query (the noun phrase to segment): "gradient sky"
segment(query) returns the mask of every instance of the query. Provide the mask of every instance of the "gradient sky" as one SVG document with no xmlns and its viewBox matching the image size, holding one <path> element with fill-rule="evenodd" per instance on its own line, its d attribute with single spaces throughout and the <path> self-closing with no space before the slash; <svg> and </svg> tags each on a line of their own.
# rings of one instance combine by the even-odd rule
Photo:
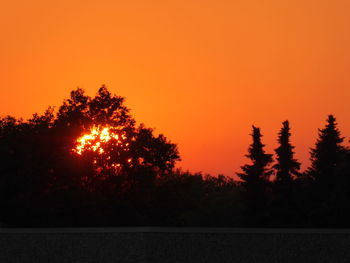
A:
<svg viewBox="0 0 350 263">
<path fill-rule="evenodd" d="M 350 18 L 350 0 L 295 0 L 291 1 L 271 0 L 243 0 L 239 1 L 213 0 L 140 1 L 67 0 L 53 1 L 41 0 L 1 1 L 0 18 L 0 114 L 28 118 L 34 112 L 42 113 L 49 105 L 59 106 L 71 90 L 79 86 L 92 96 L 102 84 L 106 84 L 111 91 L 126 98 L 126 104 L 137 121 L 153 128 L 178 144 L 183 161 L 179 164 L 182 168 L 206 173 L 232 175 L 247 161 L 245 157 L 250 140 L 251 124 L 262 128 L 263 139 L 269 153 L 276 147 L 276 137 L 282 121 L 289 118 L 292 129 L 292 141 L 296 148 L 297 156 L 306 166 L 310 148 L 314 143 L 317 136 L 317 129 L 324 126 L 327 115 L 332 113 L 337 117 L 340 128 L 347 141 L 350 136 Z"/>
</svg>

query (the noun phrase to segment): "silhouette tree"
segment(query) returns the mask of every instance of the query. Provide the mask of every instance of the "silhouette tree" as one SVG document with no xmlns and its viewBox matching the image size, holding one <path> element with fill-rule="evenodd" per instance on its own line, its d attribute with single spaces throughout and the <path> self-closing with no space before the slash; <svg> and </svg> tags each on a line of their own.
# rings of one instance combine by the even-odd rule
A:
<svg viewBox="0 0 350 263">
<path fill-rule="evenodd" d="M 112 95 L 108 90 L 104 84 L 98 91 L 97 95 L 92 99 L 89 104 L 89 111 L 90 119 L 95 122 L 101 124 L 106 124 L 114 126 L 121 126 L 134 127 L 135 121 L 129 113 L 129 109 L 124 105 L 124 98 L 119 96 Z"/>
<path fill-rule="evenodd" d="M 341 145 L 343 139 L 337 126 L 336 120 L 333 115 L 328 115 L 326 127 L 319 130 L 319 137 L 316 142 L 315 148 L 311 149 L 311 166 L 307 172 L 307 175 L 314 181 L 308 189 L 309 193 L 306 197 L 304 206 L 308 207 L 308 217 L 313 226 L 319 227 L 332 226 L 337 220 L 338 216 L 336 215 L 337 199 L 337 182 L 340 179 L 337 171 L 341 161 L 345 148 Z"/>
<path fill-rule="evenodd" d="M 248 204 L 250 211 L 248 211 L 248 220 L 253 224 L 263 224 L 268 200 L 269 179 L 273 171 L 268 167 L 272 162 L 272 154 L 266 154 L 264 148 L 265 145 L 261 143 L 261 136 L 260 129 L 253 126 L 252 125 L 253 131 L 252 135 L 253 141 L 248 150 L 249 154 L 245 155 L 252 161 L 252 164 L 248 164 L 241 167 L 244 173 L 238 173 L 239 178 L 243 180 L 242 184 L 246 191 Z"/>
<path fill-rule="evenodd" d="M 260 129 L 253 126 L 253 132 L 251 135 L 253 139 L 253 143 L 250 146 L 248 150 L 249 154 L 245 156 L 252 161 L 252 165 L 245 165 L 241 167 L 244 173 L 240 173 L 236 174 L 243 180 L 243 185 L 248 188 L 257 184 L 268 181 L 271 174 L 272 174 L 272 170 L 267 167 L 272 161 L 272 154 L 266 154 L 264 149 L 263 149 L 265 145 L 261 143 L 261 136 Z"/>
<path fill-rule="evenodd" d="M 150 169 L 154 171 L 158 170 L 163 171 L 172 169 L 176 161 L 180 159 L 176 145 L 171 143 L 162 135 L 155 137 L 152 129 L 148 129 L 141 125 L 137 128 L 135 126 L 135 121 L 129 113 L 129 109 L 124 104 L 124 98 L 111 94 L 104 85 L 98 91 L 94 98 L 85 95 L 83 89 L 72 90 L 70 99 L 64 101 L 63 105 L 59 109 L 55 125 L 62 140 L 66 139 L 65 141 L 61 141 L 61 145 L 68 145 L 72 148 L 72 142 L 80 135 L 88 132 L 94 126 L 120 127 L 118 129 L 126 134 L 126 139 L 125 143 L 129 145 L 128 157 L 125 152 L 116 152 L 118 140 L 111 139 L 104 147 L 104 153 L 97 158 L 98 162 L 96 166 L 105 168 L 101 173 L 101 170 L 96 178 L 105 178 L 111 175 L 111 169 L 106 169 L 113 163 L 119 163 L 124 170 L 119 170 L 119 175 L 126 174 L 131 178 L 131 174 L 138 175 L 141 168 L 145 174 L 151 174 L 145 171 L 145 169 Z M 132 161 L 132 170 L 126 163 Z"/>
<path fill-rule="evenodd" d="M 56 115 L 53 108 L 49 108 L 43 115 L 35 114 L 28 121 L 18 120 L 12 117 L 0 118 L 0 204 L 7 212 L 2 215 L 2 219 L 15 225 L 35 225 L 46 226 L 70 225 L 90 223 L 103 225 L 109 222 L 116 224 L 123 222 L 138 222 L 142 216 L 137 213 L 131 212 L 127 204 L 145 199 L 145 189 L 152 189 L 156 177 L 166 173 L 171 173 L 176 161 L 180 159 L 176 145 L 168 141 L 166 137 L 162 135 L 154 136 L 153 130 L 146 128 L 142 125 L 136 128 L 135 121 L 129 113 L 129 109 L 124 104 L 124 98 L 112 94 L 103 85 L 93 98 L 86 95 L 82 89 L 77 89 L 72 91 L 69 99 L 65 100 Z M 122 151 L 118 151 L 121 137 L 114 137 L 105 142 L 99 143 L 104 146 L 102 154 L 88 149 L 80 155 L 74 153 L 77 138 L 90 132 L 96 126 L 107 127 L 111 130 L 116 130 L 125 136 L 124 143 L 129 147 Z M 121 168 L 111 167 L 111 164 L 118 164 Z M 88 213 L 90 220 L 86 219 Z M 132 197 L 128 194 L 132 192 Z"/>
<path fill-rule="evenodd" d="M 157 167 L 160 171 L 164 172 L 168 171 L 169 172 L 173 169 L 176 161 L 180 159 L 177 148 L 175 144 L 168 143 L 166 137 L 161 134 L 156 137 L 153 136 L 153 129 L 145 128 L 143 124 L 141 124 L 136 131 L 135 141 L 132 144 L 132 155 L 137 157 L 139 161 L 139 165 L 146 167 Z"/>
<path fill-rule="evenodd" d="M 278 139 L 279 147 L 275 149 L 277 163 L 273 167 L 276 173 L 276 177 L 273 184 L 273 188 L 274 198 L 272 204 L 273 224 L 284 227 L 294 223 L 296 207 L 295 193 L 296 187 L 294 179 L 300 177 L 301 173 L 299 172 L 300 164 L 294 157 L 294 151 L 293 153 L 294 146 L 291 145 L 290 140 L 291 133 L 290 132 L 289 122 L 285 120 L 279 134 Z"/>
<path fill-rule="evenodd" d="M 91 100 L 90 96 L 86 96 L 84 90 L 80 88 L 76 88 L 78 89 L 71 91 L 70 98 L 64 101 L 60 107 L 58 111 L 57 117 L 55 121 L 55 126 L 62 127 L 67 131 L 68 127 L 70 132 L 74 128 L 81 129 L 85 126 L 91 125 L 87 113 L 89 110 L 89 104 Z"/>
<path fill-rule="evenodd" d="M 293 150 L 295 147 L 291 145 L 290 140 L 290 136 L 291 136 L 289 124 L 288 120 L 283 122 L 283 126 L 280 131 L 278 139 L 279 147 L 275 149 L 276 154 L 277 158 L 276 157 L 277 163 L 273 167 L 276 171 L 276 181 L 279 182 L 284 183 L 284 182 L 288 184 L 295 177 L 300 175 L 299 169 L 300 171 L 300 163 L 294 158 L 294 154 Z"/>
<path fill-rule="evenodd" d="M 334 179 L 334 172 L 341 155 L 345 148 L 341 144 L 344 139 L 340 134 L 340 132 L 337 126 L 336 120 L 333 115 L 328 115 L 327 123 L 324 129 L 319 129 L 319 137 L 316 142 L 315 148 L 311 149 L 311 168 L 309 169 L 309 173 L 313 179 L 326 183 L 331 183 Z"/>
</svg>

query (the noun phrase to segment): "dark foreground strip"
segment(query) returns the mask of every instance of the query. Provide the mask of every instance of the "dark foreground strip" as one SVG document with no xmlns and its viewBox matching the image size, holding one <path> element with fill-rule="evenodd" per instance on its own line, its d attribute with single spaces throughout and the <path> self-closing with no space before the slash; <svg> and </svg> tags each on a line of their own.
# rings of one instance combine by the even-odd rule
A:
<svg viewBox="0 0 350 263">
<path fill-rule="evenodd" d="M 173 227 L 90 227 L 85 227 L 83 228 L 0 228 L 0 234 L 3 233 L 221 233 L 244 234 L 244 233 L 251 234 L 350 234 L 350 229 L 322 228 L 249 228 L 217 228 Z"/>
<path fill-rule="evenodd" d="M 254 262 L 263 263 L 306 262 L 310 263 L 335 262 L 346 263 L 350 262 L 350 229 L 274 229 L 210 228 L 173 228 L 151 227 L 132 227 L 128 228 L 4 228 L 0 229 L 0 263 L 25 263 L 29 262 L 40 263 L 96 263 L 113 262 L 168 263 L 225 262 L 243 263 Z"/>
</svg>

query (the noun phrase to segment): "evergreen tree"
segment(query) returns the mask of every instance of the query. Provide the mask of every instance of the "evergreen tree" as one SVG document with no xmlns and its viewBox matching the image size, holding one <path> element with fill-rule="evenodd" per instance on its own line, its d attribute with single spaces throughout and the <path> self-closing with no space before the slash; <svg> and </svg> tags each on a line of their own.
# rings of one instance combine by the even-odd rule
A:
<svg viewBox="0 0 350 263">
<path fill-rule="evenodd" d="M 306 201 L 308 204 L 308 219 L 314 227 L 329 227 L 337 223 L 339 216 L 339 212 L 337 209 L 339 202 L 342 198 L 339 198 L 339 189 L 337 189 L 342 180 L 337 172 L 341 162 L 345 148 L 341 145 L 343 139 L 337 126 L 336 120 L 333 115 L 329 115 L 327 121 L 325 128 L 319 130 L 319 137 L 316 142 L 315 148 L 311 149 L 311 166 L 307 173 L 310 178 L 314 180 L 314 183 L 310 189 Z"/>
<path fill-rule="evenodd" d="M 283 122 L 283 126 L 280 131 L 278 139 L 279 147 L 275 150 L 277 157 L 277 163 L 273 166 L 276 171 L 276 182 L 282 182 L 288 183 L 293 180 L 293 176 L 299 176 L 300 164 L 295 158 L 294 160 L 294 154 L 293 150 L 295 147 L 291 145 L 290 140 L 290 135 L 291 137 L 289 121 L 287 120 Z"/>
<path fill-rule="evenodd" d="M 325 181 L 329 182 L 333 181 L 332 177 L 334 174 L 336 165 L 339 161 L 341 154 L 344 150 L 344 146 L 340 146 L 344 139 L 341 135 L 339 130 L 337 127 L 336 118 L 332 115 L 328 115 L 327 123 L 324 129 L 319 129 L 319 137 L 315 145 L 315 148 L 311 149 L 311 167 L 309 170 L 309 175 L 317 181 Z"/>
<path fill-rule="evenodd" d="M 275 150 L 277 157 L 277 163 L 273 167 L 276 172 L 276 178 L 273 185 L 273 190 L 274 196 L 271 208 L 271 212 L 273 217 L 271 224 L 281 227 L 293 226 L 296 215 L 296 189 L 297 185 L 293 179 L 299 176 L 300 163 L 294 158 L 294 151 L 293 153 L 294 146 L 291 145 L 290 140 L 291 133 L 290 132 L 289 122 L 287 120 L 283 122 L 283 126 L 279 133 L 278 139 L 279 147 Z"/>
<path fill-rule="evenodd" d="M 272 154 L 266 154 L 264 150 L 264 145 L 261 141 L 262 136 L 259 128 L 253 126 L 253 133 L 251 134 L 253 141 L 248 150 L 248 155 L 246 155 L 252 162 L 252 164 L 248 164 L 241 167 L 243 172 L 237 174 L 242 181 L 242 184 L 245 190 L 247 203 L 247 212 L 245 222 L 250 226 L 262 226 L 266 224 L 267 219 L 266 214 L 269 197 L 268 193 L 269 187 L 269 180 L 272 170 L 268 167 L 272 160 Z"/>
<path fill-rule="evenodd" d="M 264 144 L 262 144 L 261 139 L 262 136 L 259 128 L 253 126 L 253 132 L 251 135 L 253 139 L 253 143 L 250 146 L 248 150 L 249 154 L 245 156 L 252 161 L 252 165 L 245 165 L 241 167 L 244 173 L 239 173 L 237 174 L 243 182 L 243 184 L 247 189 L 251 185 L 260 184 L 269 180 L 270 175 L 272 174 L 272 170 L 268 169 L 268 165 L 272 162 L 272 154 L 266 154 L 264 150 Z"/>
</svg>

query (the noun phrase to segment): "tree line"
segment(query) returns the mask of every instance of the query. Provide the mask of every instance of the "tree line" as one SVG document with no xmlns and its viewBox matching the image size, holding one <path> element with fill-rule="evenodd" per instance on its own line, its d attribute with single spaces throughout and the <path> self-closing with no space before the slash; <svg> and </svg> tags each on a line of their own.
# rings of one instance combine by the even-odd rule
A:
<svg viewBox="0 0 350 263">
<path fill-rule="evenodd" d="M 249 148 L 247 157 L 251 160 L 251 164 L 241 166 L 242 172 L 237 174 L 242 180 L 241 184 L 244 189 L 248 208 L 246 217 L 253 226 L 294 226 L 317 227 L 343 227 L 348 226 L 349 215 L 350 159 L 350 149 L 342 145 L 344 139 L 337 127 L 336 118 L 329 114 L 325 127 L 319 130 L 318 138 L 310 153 L 311 166 L 303 172 L 300 171 L 301 164 L 294 156 L 294 147 L 289 140 L 291 135 L 289 121 L 284 121 L 278 135 L 278 148 L 275 149 L 276 162 L 273 166 L 273 155 L 265 152 L 264 145 L 261 140 L 262 135 L 259 128 L 253 127 L 252 137 L 253 141 Z M 271 180 L 273 174 L 275 178 Z"/>
<path fill-rule="evenodd" d="M 260 129 L 252 126 L 252 141 L 247 153 L 250 163 L 241 167 L 241 172 L 237 173 L 240 181 L 224 175 L 215 176 L 179 170 L 174 167 L 180 157 L 177 146 L 162 135 L 155 136 L 153 130 L 141 124 L 137 126 L 124 102 L 124 98 L 112 94 L 103 85 L 94 97 L 87 96 L 82 89 L 73 90 L 56 112 L 51 106 L 43 115 L 35 114 L 27 121 L 9 116 L 0 118 L 0 221 L 7 226 L 20 227 L 138 226 L 263 227 L 348 227 L 350 223 L 350 190 L 350 149 L 342 145 L 343 141 L 334 116 L 329 114 L 325 127 L 320 129 L 317 141 L 311 152 L 311 166 L 304 172 L 300 171 L 300 163 L 294 156 L 294 147 L 290 141 L 291 132 L 289 122 L 285 120 L 278 135 L 278 147 L 275 151 L 276 159 L 273 164 L 273 155 L 265 152 Z M 79 155 L 73 152 L 78 137 L 87 132 L 96 125 L 119 127 L 123 131 L 128 147 L 127 153 L 118 151 L 118 140 L 109 140 L 100 154 L 90 149 Z M 118 169 L 113 165 L 118 163 Z"/>
</svg>

